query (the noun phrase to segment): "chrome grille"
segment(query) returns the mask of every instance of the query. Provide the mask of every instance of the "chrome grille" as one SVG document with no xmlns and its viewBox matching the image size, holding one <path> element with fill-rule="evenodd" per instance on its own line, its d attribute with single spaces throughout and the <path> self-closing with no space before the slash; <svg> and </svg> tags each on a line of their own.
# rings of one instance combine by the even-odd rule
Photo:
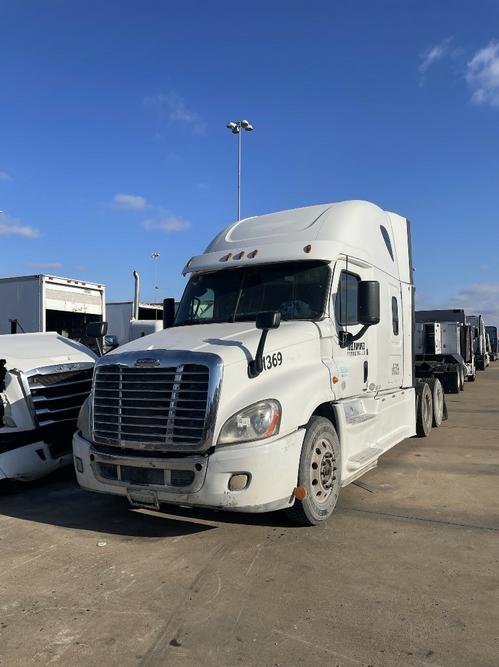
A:
<svg viewBox="0 0 499 667">
<path fill-rule="evenodd" d="M 81 369 L 73 369 L 69 371 L 60 371 L 52 373 L 35 373 L 28 376 L 28 385 L 37 421 L 39 426 L 76 420 L 82 404 L 89 394 L 91 387 L 93 367 Z"/>
<path fill-rule="evenodd" d="M 208 407 L 209 383 L 209 367 L 199 364 L 184 364 L 145 368 L 128 366 L 121 364 L 104 364 L 96 367 L 93 403 L 94 437 L 95 443 L 132 447 L 137 444 L 142 448 L 149 448 L 183 445 L 195 447 L 202 443 L 205 435 Z"/>
</svg>

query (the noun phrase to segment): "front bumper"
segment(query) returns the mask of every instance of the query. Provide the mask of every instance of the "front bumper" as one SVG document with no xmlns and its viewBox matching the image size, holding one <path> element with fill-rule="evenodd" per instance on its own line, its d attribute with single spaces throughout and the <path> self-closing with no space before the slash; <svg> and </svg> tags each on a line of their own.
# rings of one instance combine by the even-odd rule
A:
<svg viewBox="0 0 499 667">
<path fill-rule="evenodd" d="M 31 431 L 15 434 L 9 434 L 9 437 L 0 437 L 0 479 L 11 479 L 26 482 L 38 479 L 60 468 L 70 464 L 72 459 L 71 450 L 68 446 L 57 448 L 41 439 L 36 439 Z"/>
<path fill-rule="evenodd" d="M 133 504 L 159 507 L 160 503 L 204 507 L 247 512 L 260 512 L 276 510 L 291 506 L 294 501 L 293 491 L 297 483 L 299 459 L 305 431 L 302 429 L 288 435 L 269 441 L 219 447 L 211 455 L 196 455 L 167 458 L 139 456 L 95 448 L 77 432 L 73 438 L 73 451 L 77 478 L 80 486 L 89 490 L 128 497 Z M 249 482 L 244 490 L 229 491 L 229 480 L 233 474 L 248 474 Z M 183 474 L 189 486 L 172 486 L 176 481 L 182 479 Z M 144 476 L 148 477 L 148 483 L 141 483 Z M 120 470 L 112 470 L 109 466 Z"/>
</svg>

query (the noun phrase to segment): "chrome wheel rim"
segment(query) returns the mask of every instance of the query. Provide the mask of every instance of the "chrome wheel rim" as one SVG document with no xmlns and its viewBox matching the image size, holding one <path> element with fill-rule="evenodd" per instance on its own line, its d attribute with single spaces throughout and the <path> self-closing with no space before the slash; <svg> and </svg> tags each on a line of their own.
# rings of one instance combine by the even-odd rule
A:
<svg viewBox="0 0 499 667">
<path fill-rule="evenodd" d="M 311 494 L 317 504 L 322 504 L 328 501 L 334 490 L 335 482 L 337 478 L 337 463 L 333 447 L 330 441 L 325 438 L 321 438 L 314 446 L 310 466 Z"/>
</svg>

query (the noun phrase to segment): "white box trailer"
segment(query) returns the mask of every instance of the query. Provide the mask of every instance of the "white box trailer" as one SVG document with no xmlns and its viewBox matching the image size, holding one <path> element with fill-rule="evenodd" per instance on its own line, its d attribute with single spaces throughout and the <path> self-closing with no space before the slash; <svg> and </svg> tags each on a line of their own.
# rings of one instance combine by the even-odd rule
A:
<svg viewBox="0 0 499 667">
<path fill-rule="evenodd" d="M 175 317 L 168 328 L 129 343 L 105 355 L 96 365 L 90 399 L 83 405 L 73 443 L 75 466 L 80 486 L 90 490 L 127 497 L 133 506 L 159 508 L 162 503 L 254 512 L 287 509 L 295 520 L 312 526 L 326 519 L 333 511 L 340 489 L 374 467 L 382 454 L 408 437 L 427 434 L 444 416 L 444 398 L 439 380 L 417 381 L 413 373 L 413 276 L 409 221 L 368 202 L 348 201 L 290 210 L 237 221 L 218 234 L 203 254 L 189 260 L 183 272 L 191 275 Z"/>
<path fill-rule="evenodd" d="M 85 327 L 88 322 L 105 320 L 105 288 L 103 284 L 48 275 L 34 275 L 4 278 L 0 278 L 0 334 L 46 332 L 56 332 L 66 337 L 77 340 L 84 338 Z"/>
</svg>

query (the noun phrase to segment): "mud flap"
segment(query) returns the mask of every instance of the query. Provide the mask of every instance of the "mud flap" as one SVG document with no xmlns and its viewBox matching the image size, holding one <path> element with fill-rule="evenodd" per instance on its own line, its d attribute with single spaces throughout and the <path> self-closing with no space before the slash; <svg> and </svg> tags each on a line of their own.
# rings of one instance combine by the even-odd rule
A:
<svg viewBox="0 0 499 667">
<path fill-rule="evenodd" d="M 442 421 L 444 421 L 448 420 L 448 413 L 445 396 L 445 393 L 443 393 L 443 408 Z"/>
</svg>

